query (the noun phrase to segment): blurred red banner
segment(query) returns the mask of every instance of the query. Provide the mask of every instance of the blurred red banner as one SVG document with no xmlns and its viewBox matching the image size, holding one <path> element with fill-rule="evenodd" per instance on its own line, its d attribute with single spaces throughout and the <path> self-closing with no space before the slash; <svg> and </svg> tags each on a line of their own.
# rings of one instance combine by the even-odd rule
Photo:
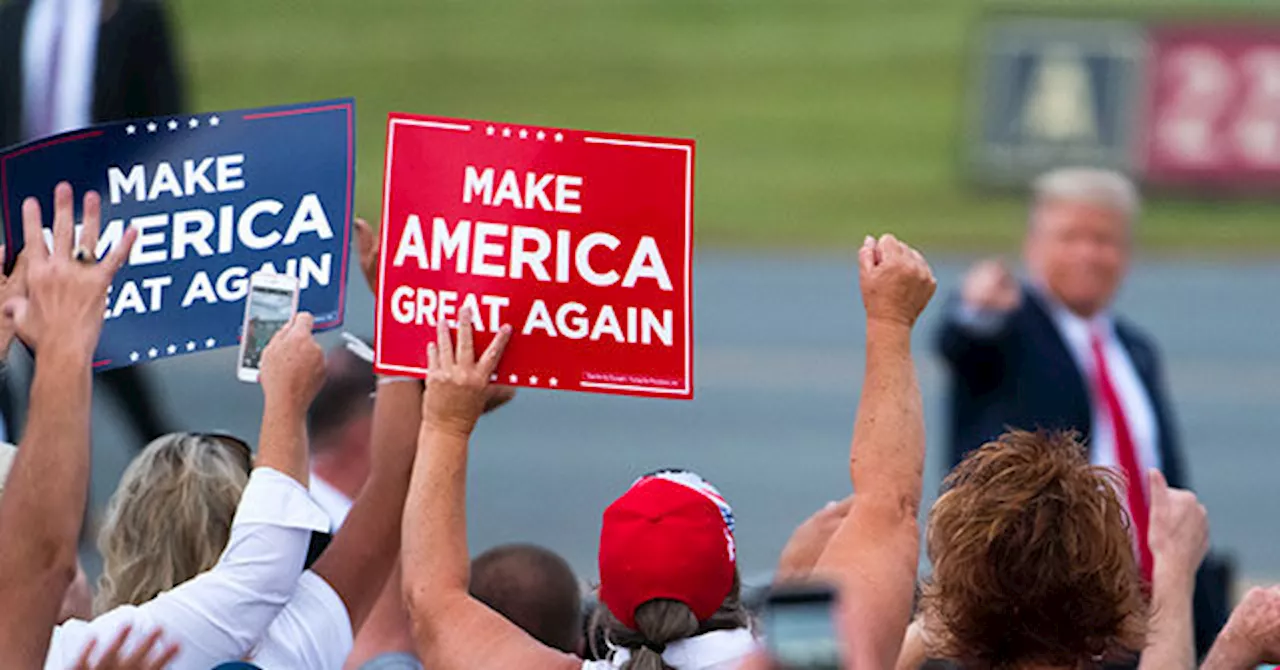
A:
<svg viewBox="0 0 1280 670">
<path fill-rule="evenodd" d="M 1252 190 L 1280 185 L 1280 26 L 1217 25 L 1207 26 L 1168 24 L 1151 27 L 1148 87 L 1140 152 L 1145 181 L 1155 186 L 1186 187 L 1224 191 Z"/>
</svg>

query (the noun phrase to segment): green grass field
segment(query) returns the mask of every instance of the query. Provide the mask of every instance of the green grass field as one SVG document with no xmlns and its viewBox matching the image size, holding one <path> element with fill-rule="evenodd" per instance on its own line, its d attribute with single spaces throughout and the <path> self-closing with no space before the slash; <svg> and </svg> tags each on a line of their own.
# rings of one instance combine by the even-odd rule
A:
<svg viewBox="0 0 1280 670">
<path fill-rule="evenodd" d="M 696 215 L 699 244 L 723 247 L 850 249 L 868 231 L 894 230 L 928 249 L 1010 249 L 1021 229 L 1022 204 L 1015 198 L 976 194 L 962 184 L 958 158 L 968 32 L 981 7 L 971 0 L 847 0 L 819 3 L 784 0 L 558 0 L 486 2 L 401 0 L 174 0 L 198 110 L 211 110 L 350 96 L 358 99 L 358 212 L 377 218 L 387 111 L 400 111 L 694 138 L 699 142 Z M 1273 252 L 1280 249 L 1279 204 L 1158 202 L 1151 205 L 1140 232 L 1146 245 L 1160 250 Z M 1117 7 L 1155 9 L 1158 3 L 1116 0 Z"/>
</svg>

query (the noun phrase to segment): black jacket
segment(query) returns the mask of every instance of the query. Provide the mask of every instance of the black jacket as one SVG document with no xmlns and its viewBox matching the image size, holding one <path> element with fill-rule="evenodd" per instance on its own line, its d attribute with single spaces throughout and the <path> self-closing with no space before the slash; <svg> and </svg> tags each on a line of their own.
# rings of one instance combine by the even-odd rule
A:
<svg viewBox="0 0 1280 670">
<path fill-rule="evenodd" d="M 163 6 L 154 0 L 103 0 L 93 81 L 92 120 L 96 123 L 139 117 L 166 115 L 183 112 L 183 91 L 171 33 Z M 23 99 L 22 54 L 26 21 L 33 0 L 12 0 L 0 4 L 0 147 L 16 144 L 22 140 Z"/>
<path fill-rule="evenodd" d="M 1092 406 L 1088 384 L 1046 307 L 1035 292 L 1024 288 L 1020 307 L 999 322 L 999 327 L 984 335 L 973 334 L 960 323 L 958 298 L 953 298 L 937 338 L 937 346 L 949 369 L 949 467 L 954 467 L 965 455 L 1009 429 L 1066 429 L 1078 431 L 1087 443 L 1092 425 Z M 1166 390 L 1159 353 L 1150 337 L 1125 320 L 1116 317 L 1115 326 L 1118 339 L 1127 352 L 1147 392 L 1156 417 L 1163 474 L 1172 487 L 1190 489 L 1173 412 Z M 1195 622 L 1197 651 L 1204 655 L 1229 615 L 1231 567 L 1222 556 L 1209 555 L 1198 574 L 1195 595 Z"/>
</svg>

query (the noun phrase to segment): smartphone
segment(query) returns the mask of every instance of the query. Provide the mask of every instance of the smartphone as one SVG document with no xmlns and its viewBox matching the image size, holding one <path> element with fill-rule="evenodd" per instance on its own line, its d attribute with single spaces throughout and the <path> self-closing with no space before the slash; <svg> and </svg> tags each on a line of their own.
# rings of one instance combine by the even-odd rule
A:
<svg viewBox="0 0 1280 670">
<path fill-rule="evenodd" d="M 764 606 L 764 617 L 766 645 L 776 667 L 788 670 L 839 670 L 843 667 L 841 649 L 835 618 L 836 590 L 825 584 L 778 585 L 770 591 Z"/>
<path fill-rule="evenodd" d="M 275 334 L 293 318 L 297 308 L 299 289 L 297 278 L 287 275 L 260 272 L 251 275 L 248 294 L 245 303 L 245 312 L 237 368 L 237 378 L 243 382 L 258 383 L 262 352 Z"/>
</svg>

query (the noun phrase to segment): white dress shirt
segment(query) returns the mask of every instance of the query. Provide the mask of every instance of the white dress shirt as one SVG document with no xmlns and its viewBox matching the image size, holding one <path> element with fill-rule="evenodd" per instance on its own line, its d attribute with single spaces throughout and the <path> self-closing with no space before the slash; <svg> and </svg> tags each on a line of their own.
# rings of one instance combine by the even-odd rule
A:
<svg viewBox="0 0 1280 670">
<path fill-rule="evenodd" d="M 101 18 L 101 0 L 34 0 L 28 12 L 21 55 L 22 63 L 24 139 L 36 139 L 46 116 L 50 114 L 48 135 L 91 125 L 98 35 Z M 51 83 L 57 90 L 50 91 Z"/>
<path fill-rule="evenodd" d="M 141 605 L 116 607 L 91 621 L 70 620 L 54 629 L 45 670 L 65 670 L 74 664 L 88 642 L 97 638 L 99 655 L 125 626 L 132 626 L 135 631 L 125 649 L 130 650 L 151 631 L 162 626 L 165 641 L 181 643 L 181 651 L 169 670 L 208 670 L 219 663 L 245 657 L 295 595 L 313 531 L 327 531 L 329 519 L 298 482 L 273 469 L 255 468 L 238 506 L 227 546 L 214 568 Z"/>
<path fill-rule="evenodd" d="M 309 670 L 340 670 L 353 647 L 353 630 L 345 604 L 328 583 L 312 571 L 305 571 L 299 579 L 297 591 L 269 628 L 262 642 L 250 655 L 250 661 L 267 670 L 293 668 Z"/>
<path fill-rule="evenodd" d="M 310 476 L 310 492 L 313 499 L 330 517 L 332 526 L 332 532 L 336 533 L 343 524 L 353 505 L 353 501 L 335 487 L 326 481 L 313 470 Z"/>
<path fill-rule="evenodd" d="M 1092 405 L 1092 422 L 1090 456 L 1094 464 L 1120 470 L 1120 464 L 1116 451 L 1115 434 L 1111 419 L 1095 389 L 1096 378 L 1090 334 L 1097 329 L 1103 341 L 1103 353 L 1111 382 L 1122 406 L 1131 436 L 1136 448 L 1139 468 L 1144 474 L 1148 468 L 1161 468 L 1157 420 L 1151 398 L 1126 350 L 1117 337 L 1113 321 L 1109 314 L 1103 313 L 1087 320 L 1077 315 L 1042 292 L 1053 320 L 1084 378 Z M 1146 485 L 1145 475 L 1141 481 Z"/>
</svg>

